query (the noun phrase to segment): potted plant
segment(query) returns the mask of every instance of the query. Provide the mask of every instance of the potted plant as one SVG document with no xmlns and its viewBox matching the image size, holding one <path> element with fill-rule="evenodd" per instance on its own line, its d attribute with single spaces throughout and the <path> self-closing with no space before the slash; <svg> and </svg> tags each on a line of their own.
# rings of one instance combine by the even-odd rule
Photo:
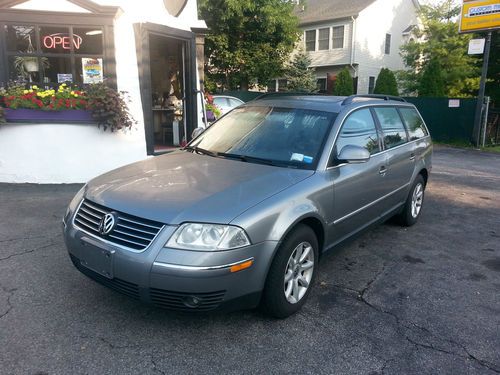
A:
<svg viewBox="0 0 500 375">
<path fill-rule="evenodd" d="M 20 76 L 26 79 L 28 79 L 31 83 L 32 79 L 32 74 L 39 71 L 39 59 L 41 65 L 44 70 L 50 67 L 49 59 L 45 57 L 40 58 L 32 56 L 16 56 L 14 60 L 14 66 Z M 34 48 L 31 42 L 30 36 L 28 34 L 28 47 L 26 52 L 30 54 L 34 53 Z"/>
</svg>

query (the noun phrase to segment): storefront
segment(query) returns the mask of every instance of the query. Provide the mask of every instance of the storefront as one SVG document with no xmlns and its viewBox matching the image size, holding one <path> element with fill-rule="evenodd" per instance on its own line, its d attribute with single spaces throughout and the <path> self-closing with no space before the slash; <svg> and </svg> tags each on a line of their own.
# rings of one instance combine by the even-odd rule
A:
<svg viewBox="0 0 500 375">
<path fill-rule="evenodd" d="M 203 72 L 203 34 L 206 29 L 205 23 L 197 18 L 197 0 L 150 0 L 143 2 L 120 0 L 30 0 L 24 1 L 0 0 L 0 87 L 12 81 L 22 82 L 28 87 L 33 85 L 47 89 L 56 88 L 64 82 L 82 87 L 89 84 L 105 81 L 108 86 L 127 92 L 129 111 L 137 123 L 128 131 L 112 133 L 104 131 L 91 121 L 71 118 L 78 111 L 68 111 L 65 120 L 55 121 L 38 118 L 8 119 L 7 124 L 0 124 L 0 182 L 82 182 L 110 169 L 177 148 L 186 142 L 193 129 L 202 124 L 199 85 Z"/>
</svg>

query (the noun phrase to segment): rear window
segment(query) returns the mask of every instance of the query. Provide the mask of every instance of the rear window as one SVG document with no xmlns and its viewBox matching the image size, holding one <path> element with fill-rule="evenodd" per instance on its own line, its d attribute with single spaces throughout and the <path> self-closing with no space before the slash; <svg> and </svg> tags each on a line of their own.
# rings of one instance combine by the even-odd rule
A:
<svg viewBox="0 0 500 375">
<path fill-rule="evenodd" d="M 422 119 L 418 112 L 412 108 L 399 108 L 400 112 L 407 127 L 409 134 L 411 140 L 416 140 L 424 137 L 428 135 L 426 128 Z"/>
<path fill-rule="evenodd" d="M 374 109 L 376 114 L 379 120 L 384 136 L 384 142 L 386 149 L 389 149 L 405 143 L 407 142 L 407 137 L 406 130 L 402 122 L 398 112 L 395 107 L 378 107 Z"/>
</svg>

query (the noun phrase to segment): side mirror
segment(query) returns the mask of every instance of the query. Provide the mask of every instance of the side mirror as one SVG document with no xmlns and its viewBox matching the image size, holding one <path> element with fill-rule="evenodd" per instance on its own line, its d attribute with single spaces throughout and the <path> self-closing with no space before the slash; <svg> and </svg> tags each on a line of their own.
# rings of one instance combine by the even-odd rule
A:
<svg viewBox="0 0 500 375">
<path fill-rule="evenodd" d="M 198 128 L 194 129 L 191 135 L 191 139 L 193 139 L 197 137 L 202 134 L 205 130 L 205 128 L 201 127 L 196 127 Z"/>
<path fill-rule="evenodd" d="M 339 154 L 338 152 L 337 159 L 340 161 L 350 163 L 362 163 L 367 162 L 370 158 L 370 153 L 366 148 L 354 145 L 345 145 L 341 150 Z"/>
</svg>

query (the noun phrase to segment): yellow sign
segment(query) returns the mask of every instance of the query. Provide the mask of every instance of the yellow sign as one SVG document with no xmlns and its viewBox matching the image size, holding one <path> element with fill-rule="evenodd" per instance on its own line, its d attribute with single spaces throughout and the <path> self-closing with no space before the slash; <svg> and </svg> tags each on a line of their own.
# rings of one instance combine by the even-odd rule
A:
<svg viewBox="0 0 500 375">
<path fill-rule="evenodd" d="M 460 25 L 460 31 L 461 33 L 490 30 L 500 28 L 500 0 L 465 0 L 463 1 Z"/>
</svg>

